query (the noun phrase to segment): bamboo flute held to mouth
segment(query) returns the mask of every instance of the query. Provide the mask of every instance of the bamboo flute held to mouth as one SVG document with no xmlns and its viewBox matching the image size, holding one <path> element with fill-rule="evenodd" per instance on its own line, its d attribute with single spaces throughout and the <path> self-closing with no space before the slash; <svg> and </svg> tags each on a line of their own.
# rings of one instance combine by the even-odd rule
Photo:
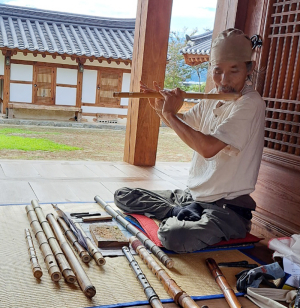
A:
<svg viewBox="0 0 300 308">
<path fill-rule="evenodd" d="M 239 93 L 217 93 L 215 94 L 211 93 L 189 92 L 184 92 L 184 98 L 187 99 L 206 99 L 221 100 L 228 101 L 237 100 L 242 95 Z M 163 96 L 158 92 L 149 92 L 145 93 L 141 92 L 114 92 L 112 97 L 125 98 L 163 98 Z"/>
</svg>

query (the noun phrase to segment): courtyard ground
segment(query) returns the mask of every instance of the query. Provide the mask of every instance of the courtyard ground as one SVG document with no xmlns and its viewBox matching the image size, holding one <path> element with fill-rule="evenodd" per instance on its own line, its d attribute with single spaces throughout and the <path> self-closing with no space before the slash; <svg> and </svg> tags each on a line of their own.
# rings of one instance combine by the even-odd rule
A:
<svg viewBox="0 0 300 308">
<path fill-rule="evenodd" d="M 75 128 L 71 127 L 66 128 L 56 127 L 44 127 L 29 125 L 6 125 L 0 124 L 0 131 L 9 128 L 23 129 L 24 133 L 19 131 L 11 134 L 30 138 L 45 138 L 57 143 L 63 144 L 80 148 L 79 150 L 67 151 L 58 151 L 54 152 L 48 151 L 28 151 L 9 149 L 0 149 L 0 159 L 40 160 L 73 160 L 110 161 L 123 161 L 123 156 L 125 140 L 125 129 L 107 129 Z M 192 154 L 192 150 L 182 142 L 174 132 L 169 127 L 161 127 L 159 135 L 157 157 L 157 161 L 162 162 L 187 162 L 191 160 Z M 30 134 L 25 132 L 30 130 Z"/>
</svg>

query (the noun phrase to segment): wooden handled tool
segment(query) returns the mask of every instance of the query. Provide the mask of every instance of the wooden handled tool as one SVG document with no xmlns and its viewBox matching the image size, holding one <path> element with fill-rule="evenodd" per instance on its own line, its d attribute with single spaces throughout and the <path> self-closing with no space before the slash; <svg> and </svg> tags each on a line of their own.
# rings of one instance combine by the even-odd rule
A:
<svg viewBox="0 0 300 308">
<path fill-rule="evenodd" d="M 215 94 L 209 93 L 189 92 L 185 92 L 184 97 L 186 99 L 205 99 L 222 100 L 229 101 L 238 99 L 242 95 L 239 93 L 225 93 Z M 158 92 L 151 92 L 147 93 L 137 92 L 114 92 L 112 97 L 127 98 L 163 98 L 163 96 Z"/>
</svg>

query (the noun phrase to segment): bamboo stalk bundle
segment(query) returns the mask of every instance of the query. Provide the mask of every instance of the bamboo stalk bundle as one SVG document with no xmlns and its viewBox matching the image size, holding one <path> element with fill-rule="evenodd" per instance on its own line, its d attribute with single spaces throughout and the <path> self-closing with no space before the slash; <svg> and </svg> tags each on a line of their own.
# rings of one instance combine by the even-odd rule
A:
<svg viewBox="0 0 300 308">
<path fill-rule="evenodd" d="M 43 273 L 38 261 L 38 260 L 32 239 L 30 230 L 27 227 L 25 230 L 25 238 L 27 243 L 29 256 L 30 256 L 30 260 L 33 274 L 34 277 L 39 279 L 40 278 L 42 277 Z"/>
<path fill-rule="evenodd" d="M 186 99 L 204 99 L 221 100 L 230 101 L 238 99 L 242 95 L 239 93 L 223 93 L 215 94 L 211 93 L 189 92 L 185 92 L 184 97 Z M 139 92 L 114 92 L 112 97 L 125 98 L 163 98 L 163 96 L 158 92 L 151 92 L 147 93 Z"/>
<path fill-rule="evenodd" d="M 55 237 L 47 220 L 46 219 L 42 209 L 39 204 L 37 200 L 32 200 L 31 203 L 34 210 L 37 216 L 41 226 L 44 232 L 55 257 L 61 271 L 65 279 L 68 283 L 75 283 L 76 281 L 76 277 L 69 264 L 58 243 Z"/>
<path fill-rule="evenodd" d="M 206 263 L 212 275 L 222 291 L 228 304 L 231 308 L 242 308 L 242 306 L 238 300 L 233 290 L 227 281 L 225 277 L 220 269 L 214 259 L 210 258 L 208 258 L 207 260 L 206 258 Z"/>
<path fill-rule="evenodd" d="M 119 214 L 109 205 L 102 199 L 98 196 L 95 196 L 94 199 L 97 203 L 103 207 L 103 209 L 119 222 L 128 231 L 139 239 L 145 247 L 149 249 L 167 268 L 172 268 L 174 265 L 174 261 L 170 258 L 156 245 L 145 235 L 138 229 L 129 222 Z"/>
<path fill-rule="evenodd" d="M 91 261 L 91 257 L 90 255 L 85 249 L 82 245 L 80 245 L 76 237 L 63 219 L 64 218 L 58 217 L 57 220 L 59 224 L 64 232 L 64 234 L 67 238 L 72 244 L 75 250 L 78 254 L 82 261 L 82 262 L 87 263 L 88 263 Z"/>
<path fill-rule="evenodd" d="M 33 205 L 28 205 L 25 207 L 27 214 L 27 215 L 29 222 L 34 234 L 39 244 L 39 247 L 42 253 L 47 269 L 52 281 L 58 281 L 60 280 L 62 276 L 56 261 L 49 244 L 42 228 L 39 222 L 35 212 L 32 206 Z"/>
<path fill-rule="evenodd" d="M 189 295 L 179 287 L 175 281 L 171 278 L 163 268 L 161 268 L 148 252 L 147 250 L 137 238 L 133 236 L 129 240 L 133 249 L 137 252 L 143 261 L 151 270 L 162 284 L 167 293 L 171 296 L 175 303 L 185 308 L 200 308 Z"/>
<path fill-rule="evenodd" d="M 163 306 L 158 296 L 154 290 L 151 286 L 146 277 L 140 268 L 137 262 L 131 253 L 128 247 L 126 246 L 125 246 L 121 248 L 130 265 L 140 283 L 147 298 L 150 304 L 153 308 L 159 308 L 163 307 Z"/>
<path fill-rule="evenodd" d="M 96 262 L 99 266 L 103 265 L 106 263 L 105 259 L 101 253 L 99 252 L 98 248 L 94 245 L 92 241 L 87 235 L 81 227 L 79 223 L 75 223 L 75 226 L 80 230 L 82 234 L 85 238 L 88 248 L 89 253 L 90 253 Z"/>
<path fill-rule="evenodd" d="M 58 241 L 61 248 L 70 264 L 71 267 L 76 276 L 78 282 L 82 290 L 87 297 L 91 298 L 96 294 L 96 290 L 94 286 L 92 284 L 84 270 L 76 257 L 68 243 L 65 238 L 61 230 L 57 221 L 52 213 L 48 213 L 50 214 L 47 214 L 46 218 L 50 225 Z"/>
</svg>

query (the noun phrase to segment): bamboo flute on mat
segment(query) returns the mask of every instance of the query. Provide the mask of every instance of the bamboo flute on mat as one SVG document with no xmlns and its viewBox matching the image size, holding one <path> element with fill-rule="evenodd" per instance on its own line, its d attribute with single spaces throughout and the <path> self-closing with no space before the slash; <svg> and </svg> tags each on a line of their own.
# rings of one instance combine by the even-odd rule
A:
<svg viewBox="0 0 300 308">
<path fill-rule="evenodd" d="M 79 243 L 76 237 L 68 226 L 66 222 L 60 217 L 58 217 L 57 220 L 64 232 L 64 234 L 71 243 L 81 259 L 83 263 L 89 263 L 91 259 L 91 257 L 87 250 L 81 245 Z"/>
<path fill-rule="evenodd" d="M 76 281 L 76 277 L 69 264 L 58 243 L 44 214 L 44 213 L 37 200 L 32 200 L 31 203 L 34 210 L 37 216 L 41 226 L 44 232 L 55 257 L 61 271 L 65 279 L 68 283 L 75 283 Z"/>
<path fill-rule="evenodd" d="M 88 248 L 89 253 L 91 254 L 96 262 L 99 266 L 103 265 L 106 263 L 105 259 L 101 253 L 100 253 L 98 249 L 93 243 L 91 239 L 89 238 L 81 227 L 79 223 L 75 223 L 75 226 L 80 230 L 82 234 L 85 238 Z"/>
<path fill-rule="evenodd" d="M 164 288 L 170 296 L 171 296 L 175 303 L 185 308 L 199 308 L 195 301 L 184 291 L 180 288 L 177 284 L 167 273 L 164 269 L 160 267 L 148 252 L 146 248 L 142 244 L 136 237 L 130 237 L 129 241 L 132 247 L 139 255 L 143 261 L 151 270 L 155 275 L 160 282 L 162 283 Z"/>
<path fill-rule="evenodd" d="M 225 277 L 222 272 L 213 258 L 206 258 L 206 263 L 212 275 L 222 291 L 228 304 L 231 308 L 242 308 L 242 306 L 238 300 L 233 290 L 227 281 Z"/>
<path fill-rule="evenodd" d="M 183 94 L 185 99 L 205 99 L 222 100 L 229 101 L 238 99 L 242 95 L 239 93 L 222 93 L 218 94 L 208 93 L 186 92 Z M 163 96 L 158 92 L 151 92 L 147 93 L 141 92 L 114 92 L 112 97 L 127 98 L 163 98 Z"/>
<path fill-rule="evenodd" d="M 56 261 L 49 244 L 42 228 L 39 222 L 36 214 L 31 204 L 25 207 L 25 208 L 30 225 L 37 240 L 39 244 L 39 247 L 42 253 L 47 269 L 52 281 L 58 281 L 60 280 L 62 276 Z"/>
<path fill-rule="evenodd" d="M 65 238 L 61 230 L 57 221 L 52 213 L 46 215 L 46 217 L 53 230 L 54 233 L 58 241 L 61 248 L 65 254 L 76 276 L 78 282 L 82 290 L 87 297 L 91 298 L 96 294 L 96 290 L 94 286 L 92 284 L 84 270 L 76 257 L 68 243 Z"/>
<path fill-rule="evenodd" d="M 95 196 L 94 200 L 101 206 L 103 207 L 105 211 L 111 215 L 114 218 L 133 235 L 137 237 L 142 243 L 145 247 L 149 249 L 167 268 L 172 268 L 174 265 L 174 261 L 170 258 L 156 245 L 145 235 L 119 214 L 109 205 L 102 199 L 98 196 Z"/>
<path fill-rule="evenodd" d="M 25 238 L 27 243 L 29 256 L 30 256 L 30 260 L 33 274 L 34 277 L 39 279 L 40 278 L 42 277 L 43 273 L 38 261 L 38 260 L 32 239 L 30 230 L 27 227 L 25 230 Z"/>
<path fill-rule="evenodd" d="M 121 248 L 130 265 L 140 283 L 147 298 L 150 304 L 153 308 L 162 308 L 163 306 L 158 296 L 154 290 L 151 286 L 146 277 L 140 268 L 137 262 L 131 253 L 128 247 L 126 246 L 125 246 Z"/>
</svg>

